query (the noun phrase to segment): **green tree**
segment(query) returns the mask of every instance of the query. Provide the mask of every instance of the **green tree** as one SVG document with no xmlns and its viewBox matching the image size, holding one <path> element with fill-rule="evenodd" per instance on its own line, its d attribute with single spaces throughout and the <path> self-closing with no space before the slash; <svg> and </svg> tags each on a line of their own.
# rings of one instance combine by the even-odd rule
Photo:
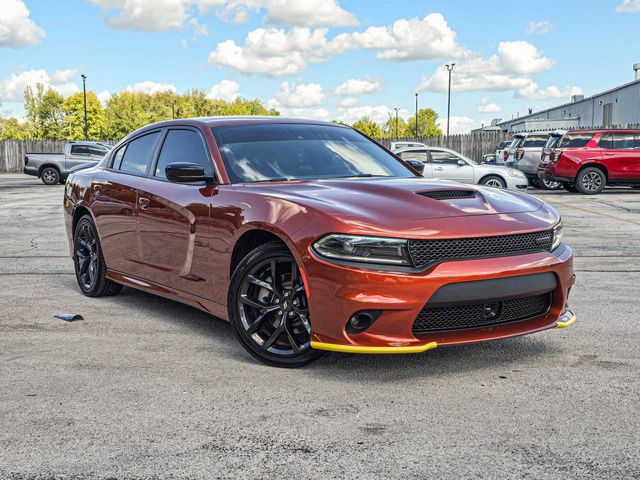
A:
<svg viewBox="0 0 640 480">
<path fill-rule="evenodd" d="M 84 102 L 83 93 L 76 93 L 66 98 L 63 103 L 64 117 L 64 138 L 71 140 L 77 140 L 84 139 Z M 87 94 L 87 116 L 88 138 L 94 140 L 108 139 L 107 119 L 106 114 L 100 102 L 94 92 L 90 91 Z"/>
<path fill-rule="evenodd" d="M 30 138 L 30 130 L 28 125 L 26 122 L 21 124 L 16 118 L 10 118 L 6 119 L 0 119 L 0 140 L 26 140 Z"/>
<path fill-rule="evenodd" d="M 112 95 L 108 102 L 106 110 L 107 126 L 107 131 L 109 139 L 118 140 L 139 128 L 150 122 L 149 117 L 145 111 L 139 94 L 134 92 L 125 91 Z"/>
<path fill-rule="evenodd" d="M 29 125 L 30 134 L 30 138 L 37 139 L 60 139 L 64 138 L 63 134 L 64 120 L 64 113 L 63 106 L 64 98 L 57 92 L 51 89 L 44 90 L 43 84 L 36 84 L 35 90 L 30 87 L 26 88 L 24 94 L 24 105 Z"/>
<path fill-rule="evenodd" d="M 442 132 L 436 123 L 438 116 L 434 110 L 430 108 L 426 108 L 418 110 L 418 136 L 438 136 L 442 135 Z M 416 136 L 416 118 L 415 115 L 408 120 L 403 136 L 406 137 L 412 137 Z"/>
<path fill-rule="evenodd" d="M 368 136 L 372 138 L 382 138 L 382 131 L 379 125 L 367 116 L 364 116 L 352 124 L 353 128 Z"/>
<path fill-rule="evenodd" d="M 407 126 L 406 122 L 402 117 L 398 116 L 397 121 L 397 130 L 396 127 L 396 118 L 395 116 L 387 120 L 383 128 L 384 132 L 384 138 L 396 138 L 405 136 Z"/>
</svg>

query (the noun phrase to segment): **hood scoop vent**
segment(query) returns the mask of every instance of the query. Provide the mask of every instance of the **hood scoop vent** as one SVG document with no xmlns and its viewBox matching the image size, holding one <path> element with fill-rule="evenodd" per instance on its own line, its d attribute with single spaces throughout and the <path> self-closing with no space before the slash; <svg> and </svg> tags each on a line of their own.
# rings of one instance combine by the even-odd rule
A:
<svg viewBox="0 0 640 480">
<path fill-rule="evenodd" d="M 440 200 L 454 199 L 461 198 L 473 198 L 475 195 L 475 191 L 471 190 L 453 189 L 448 190 L 434 190 L 419 192 L 415 192 L 419 195 L 429 198 Z"/>
</svg>

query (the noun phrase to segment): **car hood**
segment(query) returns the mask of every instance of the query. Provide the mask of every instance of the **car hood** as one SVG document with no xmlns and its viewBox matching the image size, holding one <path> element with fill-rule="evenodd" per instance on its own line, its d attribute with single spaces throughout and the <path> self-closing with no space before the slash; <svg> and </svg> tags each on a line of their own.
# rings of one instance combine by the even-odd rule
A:
<svg viewBox="0 0 640 480">
<path fill-rule="evenodd" d="M 469 185 L 448 181 L 417 178 L 360 178 L 355 179 L 317 180 L 246 184 L 242 187 L 253 193 L 279 198 L 345 218 L 410 220 L 530 212 L 538 210 L 544 203 L 528 195 L 500 189 Z M 461 190 L 472 192 L 467 198 L 432 198 L 428 196 L 451 190 Z"/>
</svg>

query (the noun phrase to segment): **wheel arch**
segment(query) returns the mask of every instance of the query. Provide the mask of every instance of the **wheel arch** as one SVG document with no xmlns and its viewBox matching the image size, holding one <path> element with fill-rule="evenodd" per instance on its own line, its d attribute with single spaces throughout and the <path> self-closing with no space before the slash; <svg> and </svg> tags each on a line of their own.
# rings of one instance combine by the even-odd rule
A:
<svg viewBox="0 0 640 480">
<path fill-rule="evenodd" d="M 56 164 L 50 163 L 46 163 L 42 165 L 41 165 L 38 170 L 38 177 L 40 177 L 41 176 L 44 169 L 49 167 L 53 168 L 57 170 L 60 177 L 60 179 L 62 174 L 60 169 Z"/>
<path fill-rule="evenodd" d="M 595 162 L 592 162 L 581 165 L 580 167 L 576 173 L 576 179 L 580 173 L 587 168 L 591 167 L 596 168 L 602 171 L 605 176 L 606 181 L 608 182 L 609 180 L 609 175 L 608 170 L 605 165 Z"/>
<path fill-rule="evenodd" d="M 497 173 L 486 173 L 488 174 L 484 174 L 478 181 L 477 184 L 481 184 L 489 177 L 498 177 L 503 182 L 505 186 L 509 186 L 507 181 L 501 174 Z"/>
<path fill-rule="evenodd" d="M 92 213 L 89 208 L 83 205 L 77 205 L 73 212 L 72 219 L 72 234 L 74 236 L 77 224 L 82 217 L 86 215 L 90 215 L 93 221 L 97 232 L 97 226 L 94 218 Z"/>
<path fill-rule="evenodd" d="M 274 242 L 280 243 L 290 251 L 298 263 L 300 269 L 302 268 L 299 256 L 291 241 L 278 229 L 272 226 L 260 225 L 246 226 L 238 236 L 233 246 L 229 267 L 229 277 L 231 277 L 239 263 L 253 250 L 259 246 L 267 243 Z"/>
</svg>

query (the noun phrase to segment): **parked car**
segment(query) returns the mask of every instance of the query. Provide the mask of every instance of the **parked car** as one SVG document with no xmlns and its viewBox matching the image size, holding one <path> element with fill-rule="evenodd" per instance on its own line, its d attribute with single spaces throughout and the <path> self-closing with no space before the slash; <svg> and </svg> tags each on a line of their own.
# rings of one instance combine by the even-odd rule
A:
<svg viewBox="0 0 640 480">
<path fill-rule="evenodd" d="M 504 148 L 503 153 L 503 163 L 507 166 L 513 166 L 516 161 L 516 155 L 517 149 L 523 141 L 526 135 L 527 134 L 522 133 L 518 133 L 513 136 L 511 142 L 508 146 Z"/>
<path fill-rule="evenodd" d="M 395 152 L 400 158 L 406 161 L 414 161 L 418 160 L 424 163 L 425 167 L 422 173 L 424 177 L 451 180 L 463 183 L 484 185 L 496 188 L 506 188 L 514 190 L 526 190 L 529 185 L 524 174 L 516 169 L 487 164 L 479 164 L 459 153 L 442 147 L 414 147 L 401 149 Z"/>
<path fill-rule="evenodd" d="M 540 179 L 547 179 L 560 182 L 569 191 L 590 194 L 600 193 L 608 185 L 624 185 L 640 187 L 640 130 L 603 130 L 572 130 L 565 133 L 545 161 L 540 164 L 538 175 Z"/>
<path fill-rule="evenodd" d="M 236 338 L 251 355 L 270 365 L 298 367 L 318 358 L 320 351 L 363 353 L 417 353 L 441 346 L 499 339 L 570 325 L 576 318 L 566 306 L 574 279 L 571 249 L 562 243 L 560 216 L 552 207 L 533 197 L 516 192 L 423 179 L 397 157 L 352 128 L 327 122 L 295 120 L 278 117 L 219 117 L 161 122 L 144 127 L 125 138 L 95 167 L 72 173 L 65 186 L 64 205 L 66 229 L 79 289 L 89 297 L 115 295 L 123 284 L 186 303 L 229 321 Z"/>
<path fill-rule="evenodd" d="M 507 161 L 506 152 L 514 140 L 512 137 L 511 139 L 503 141 L 496 146 L 495 156 L 496 160 L 496 164 L 503 164 Z"/>
<path fill-rule="evenodd" d="M 483 158 L 482 163 L 485 164 L 491 164 L 495 165 L 497 163 L 496 160 L 496 154 L 494 153 L 490 154 L 487 154 L 483 155 Z"/>
<path fill-rule="evenodd" d="M 83 164 L 89 162 L 98 160 L 104 157 L 110 150 L 111 146 L 100 142 L 84 141 L 71 141 L 66 144 L 63 153 L 26 153 L 24 160 L 24 167 L 23 172 L 28 175 L 38 176 L 46 185 L 54 185 L 64 181 L 72 168 Z"/>
<path fill-rule="evenodd" d="M 533 132 L 523 134 L 522 139 L 516 149 L 515 160 L 513 167 L 523 172 L 527 178 L 532 187 L 541 188 L 553 190 L 562 188 L 561 183 L 548 180 L 539 181 L 538 176 L 538 166 L 541 160 L 543 150 L 550 136 L 550 132 Z"/>
<path fill-rule="evenodd" d="M 392 151 L 397 150 L 401 148 L 418 147 L 426 147 L 426 144 L 418 142 L 400 141 L 395 141 L 390 143 L 390 145 L 389 149 Z"/>
</svg>

